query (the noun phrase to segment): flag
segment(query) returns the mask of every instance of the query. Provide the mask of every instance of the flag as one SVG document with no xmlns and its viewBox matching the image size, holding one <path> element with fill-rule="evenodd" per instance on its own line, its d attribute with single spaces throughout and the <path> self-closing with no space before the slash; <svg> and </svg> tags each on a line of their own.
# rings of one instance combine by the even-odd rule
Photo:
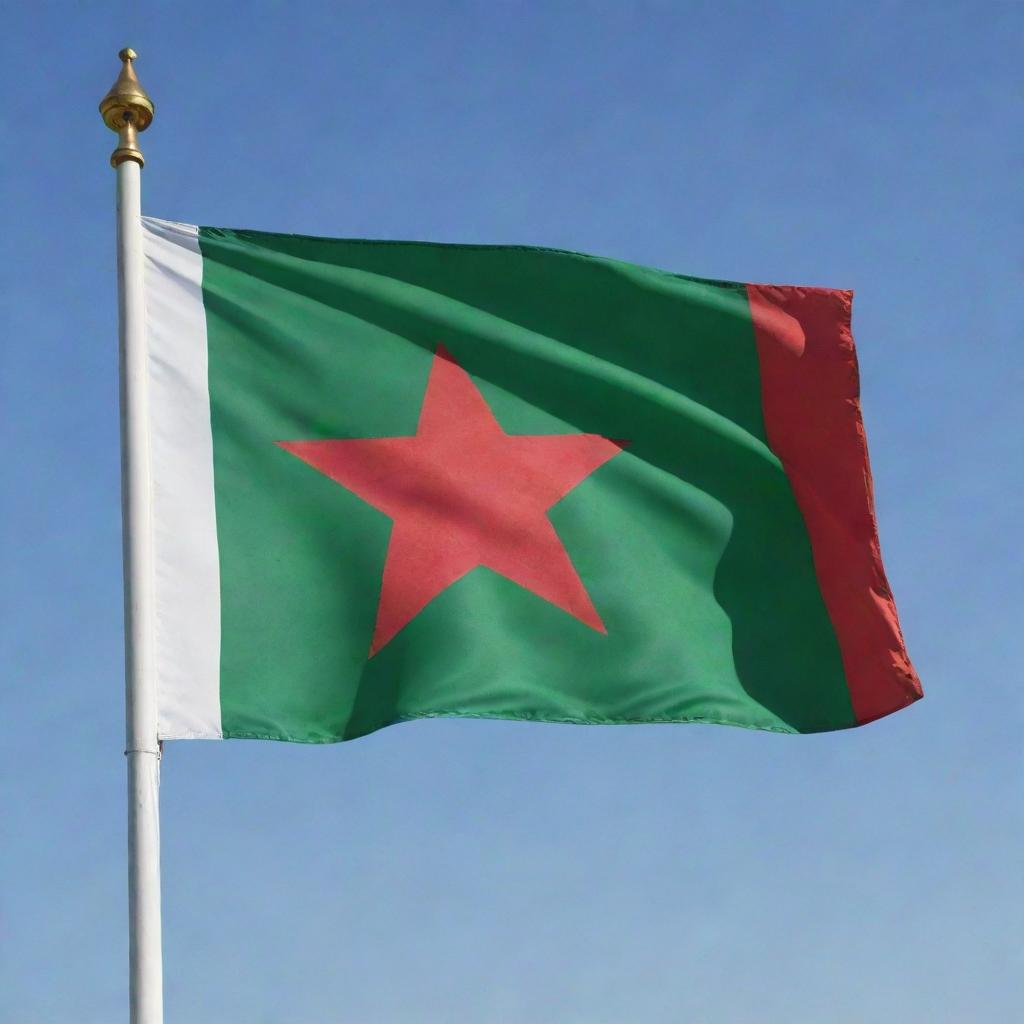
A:
<svg viewBox="0 0 1024 1024">
<path fill-rule="evenodd" d="M 789 733 L 834 730 L 870 722 L 920 697 L 881 562 L 850 326 L 851 292 L 698 279 L 578 253 L 543 248 L 340 240 L 190 226 L 146 218 L 144 222 L 153 549 L 153 643 L 161 738 L 226 737 L 326 742 L 355 738 L 396 722 L 440 716 L 574 723 L 718 723 Z"/>
</svg>

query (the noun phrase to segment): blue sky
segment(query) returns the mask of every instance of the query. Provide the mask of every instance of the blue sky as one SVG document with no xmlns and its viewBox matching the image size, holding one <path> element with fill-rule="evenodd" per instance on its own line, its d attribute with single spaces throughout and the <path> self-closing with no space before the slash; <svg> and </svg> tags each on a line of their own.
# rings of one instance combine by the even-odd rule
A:
<svg viewBox="0 0 1024 1024">
<path fill-rule="evenodd" d="M 330 749 L 250 742 L 174 744 L 162 773 L 167 1020 L 193 1024 L 350 1021 L 761 1024 L 1003 1022 L 1024 1018 L 1024 811 L 1020 524 L 1024 510 L 1021 386 L 1024 7 L 1016 3 L 397 3 L 178 3 L 18 4 L 5 11 L 1 404 L 5 464 L 0 479 L 0 805 L 0 1018 L 21 1024 L 123 1020 L 126 980 L 123 724 L 112 145 L 95 106 L 117 73 L 116 50 L 130 43 L 158 114 L 145 138 L 144 211 L 188 222 L 342 236 L 527 243 L 584 250 L 707 277 L 851 287 L 884 555 L 927 700 L 875 726 L 840 734 L 796 738 L 701 726 L 591 728 L 459 721 L 407 724 Z"/>
</svg>

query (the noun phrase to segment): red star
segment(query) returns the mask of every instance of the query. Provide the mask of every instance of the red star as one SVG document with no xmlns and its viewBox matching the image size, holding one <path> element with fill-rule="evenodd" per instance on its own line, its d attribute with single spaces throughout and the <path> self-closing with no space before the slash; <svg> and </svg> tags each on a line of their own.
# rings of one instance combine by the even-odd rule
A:
<svg viewBox="0 0 1024 1024">
<path fill-rule="evenodd" d="M 493 570 L 560 608 L 601 633 L 607 632 L 546 512 L 593 471 L 620 452 L 623 445 L 595 434 L 555 435 L 509 435 L 503 431 L 471 378 L 441 345 L 434 358 L 415 436 L 336 440 L 281 441 L 278 445 L 356 494 L 393 520 L 370 656 L 382 648 L 437 595 L 479 565 Z"/>
</svg>

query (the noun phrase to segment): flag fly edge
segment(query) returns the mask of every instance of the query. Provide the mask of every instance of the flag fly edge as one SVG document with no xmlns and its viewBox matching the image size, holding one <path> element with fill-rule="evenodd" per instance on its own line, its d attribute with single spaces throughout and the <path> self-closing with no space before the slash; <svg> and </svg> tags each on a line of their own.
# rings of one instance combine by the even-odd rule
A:
<svg viewBox="0 0 1024 1024">
<path fill-rule="evenodd" d="M 152 479 L 152 528 L 155 554 L 155 667 L 159 710 L 158 733 L 160 739 L 221 738 L 220 675 L 221 618 L 219 553 L 217 540 L 208 375 L 207 333 L 202 291 L 202 262 L 196 226 L 143 217 Z"/>
<path fill-rule="evenodd" d="M 881 559 L 870 466 L 859 400 L 859 378 L 851 328 L 851 291 L 751 284 L 747 286 L 761 370 L 764 417 L 770 444 L 783 463 L 808 530 L 821 592 L 836 632 L 857 724 L 865 724 L 902 708 L 921 698 L 922 688 L 907 653 L 894 602 Z"/>
</svg>

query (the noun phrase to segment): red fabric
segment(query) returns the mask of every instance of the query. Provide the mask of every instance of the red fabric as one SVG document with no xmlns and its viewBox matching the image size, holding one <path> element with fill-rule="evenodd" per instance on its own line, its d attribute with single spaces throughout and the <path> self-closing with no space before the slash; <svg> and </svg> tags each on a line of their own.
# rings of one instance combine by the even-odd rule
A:
<svg viewBox="0 0 1024 1024">
<path fill-rule="evenodd" d="M 908 705 L 923 694 L 906 651 L 893 599 L 883 569 L 874 510 L 873 489 L 859 401 L 858 371 L 850 326 L 852 292 L 825 289 L 751 285 L 747 287 L 759 355 L 764 419 L 769 445 L 783 463 L 809 534 L 820 588 L 838 639 L 857 723 L 868 722 Z"/>
</svg>

